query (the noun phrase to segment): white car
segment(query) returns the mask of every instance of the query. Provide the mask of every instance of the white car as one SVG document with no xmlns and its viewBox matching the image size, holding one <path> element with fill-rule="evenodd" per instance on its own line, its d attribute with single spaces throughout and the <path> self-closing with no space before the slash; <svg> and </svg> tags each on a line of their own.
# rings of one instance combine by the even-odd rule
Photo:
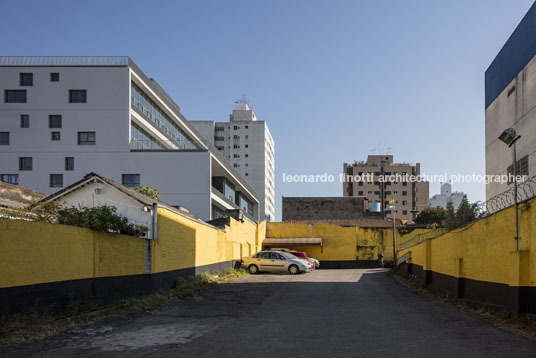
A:
<svg viewBox="0 0 536 358">
<path fill-rule="evenodd" d="M 296 274 L 306 272 L 310 272 L 312 269 L 312 263 L 300 259 L 286 252 L 266 251 L 262 251 L 251 257 L 243 258 L 241 263 L 242 267 L 248 270 L 252 274 L 256 274 L 260 272 L 267 272 L 282 273 L 287 272 L 291 274 Z"/>
</svg>

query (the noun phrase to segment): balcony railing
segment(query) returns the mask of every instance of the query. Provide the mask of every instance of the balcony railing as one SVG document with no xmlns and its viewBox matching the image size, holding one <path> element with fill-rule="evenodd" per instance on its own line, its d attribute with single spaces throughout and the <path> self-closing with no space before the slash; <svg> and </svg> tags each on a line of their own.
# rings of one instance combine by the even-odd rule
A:
<svg viewBox="0 0 536 358">
<path fill-rule="evenodd" d="M 155 142 L 156 141 L 147 140 L 131 139 L 130 146 L 130 150 L 167 150 L 171 151 L 178 150 L 203 150 L 201 149 L 192 149 L 192 142 L 198 146 L 198 148 L 202 148 L 201 143 L 206 144 L 204 145 L 211 143 L 206 140 L 196 141 L 186 140 L 172 141 L 168 140 Z"/>
</svg>

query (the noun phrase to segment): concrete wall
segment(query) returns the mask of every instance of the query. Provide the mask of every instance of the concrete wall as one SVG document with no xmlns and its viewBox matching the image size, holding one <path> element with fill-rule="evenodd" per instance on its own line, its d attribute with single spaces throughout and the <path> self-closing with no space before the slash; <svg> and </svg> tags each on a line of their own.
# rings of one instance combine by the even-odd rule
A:
<svg viewBox="0 0 536 358">
<path fill-rule="evenodd" d="M 519 209 L 520 251 L 515 252 L 514 227 L 514 215 L 513 206 L 466 226 L 402 251 L 399 256 L 409 252 L 412 258 L 400 268 L 402 273 L 441 293 L 497 307 L 506 307 L 518 312 L 527 312 L 536 313 L 536 238 L 536 230 L 532 224 L 536 219 L 536 211 L 533 207 L 536 203 L 536 198 L 521 204 Z"/>
<path fill-rule="evenodd" d="M 534 176 L 536 165 L 536 140 L 536 111 L 533 110 L 536 105 L 536 57 L 534 57 L 511 81 L 486 109 L 485 118 L 486 175 L 502 175 L 507 174 L 507 169 L 512 163 L 512 151 L 508 146 L 497 138 L 506 129 L 512 127 L 522 136 L 516 143 L 518 160 L 527 155 L 529 164 L 529 176 Z M 513 187 L 505 183 L 492 182 L 486 185 L 486 198 L 488 199 Z"/>
<path fill-rule="evenodd" d="M 0 313 L 18 311 L 32 305 L 61 305 L 74 300 L 83 302 L 94 298 L 108 303 L 119 297 L 132 296 L 148 293 L 155 289 L 172 287 L 178 277 L 184 277 L 202 272 L 220 271 L 232 267 L 236 261 L 259 250 L 266 227 L 264 222 L 257 224 L 248 221 L 240 222 L 232 219 L 223 231 L 200 221 L 193 220 L 165 208 L 158 208 L 158 240 L 146 240 L 134 237 L 94 231 L 70 226 L 23 221 L 0 219 L 0 309 Z"/>
<path fill-rule="evenodd" d="M 365 197 L 282 197 L 282 220 L 311 220 L 334 219 L 363 219 L 365 215 L 366 205 Z"/>
<path fill-rule="evenodd" d="M 318 237 L 323 239 L 323 246 L 280 245 L 284 247 L 306 252 L 309 256 L 321 260 L 321 268 L 377 267 L 378 253 L 383 253 L 385 261 L 393 261 L 393 234 L 392 229 L 372 228 L 344 227 L 337 225 L 320 223 L 308 224 L 293 222 L 267 222 L 266 238 L 279 238 Z M 417 229 L 402 236 L 397 229 L 397 243 L 404 243 L 426 229 Z"/>
</svg>

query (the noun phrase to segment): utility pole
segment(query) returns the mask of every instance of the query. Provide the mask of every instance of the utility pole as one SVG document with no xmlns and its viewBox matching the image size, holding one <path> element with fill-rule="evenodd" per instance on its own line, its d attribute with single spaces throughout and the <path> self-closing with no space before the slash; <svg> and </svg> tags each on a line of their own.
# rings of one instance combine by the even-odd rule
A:
<svg viewBox="0 0 536 358">
<path fill-rule="evenodd" d="M 519 252 L 519 236 L 518 213 L 518 199 L 517 194 L 518 190 L 517 175 L 517 168 L 516 147 L 516 143 L 521 136 L 516 133 L 515 129 L 511 128 L 507 128 L 498 138 L 499 139 L 510 147 L 512 147 L 513 164 L 514 196 L 515 223 L 515 250 Z"/>
<path fill-rule="evenodd" d="M 519 251 L 519 236 L 518 213 L 518 193 L 517 172 L 517 168 L 516 145 L 516 141 L 514 141 L 512 150 L 513 154 L 513 164 L 514 186 L 514 199 L 515 221 L 515 251 Z"/>
<path fill-rule="evenodd" d="M 395 205 L 391 205 L 388 207 L 392 210 L 393 216 L 393 264 L 393 272 L 396 268 L 397 264 L 397 259 L 396 240 L 396 224 L 395 226 L 396 220 L 396 207 Z M 391 203 L 393 203 L 393 200 L 390 200 Z"/>
</svg>

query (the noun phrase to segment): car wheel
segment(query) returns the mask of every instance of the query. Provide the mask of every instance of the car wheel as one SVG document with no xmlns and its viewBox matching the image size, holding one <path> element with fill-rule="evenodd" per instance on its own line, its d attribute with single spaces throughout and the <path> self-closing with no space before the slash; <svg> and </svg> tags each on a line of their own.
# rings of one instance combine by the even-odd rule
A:
<svg viewBox="0 0 536 358">
<path fill-rule="evenodd" d="M 252 274 L 256 274 L 260 271 L 258 271 L 258 267 L 255 265 L 250 265 L 248 268 L 249 273 Z"/>
<path fill-rule="evenodd" d="M 291 275 L 294 275 L 299 273 L 300 271 L 298 267 L 299 266 L 293 265 L 291 265 L 288 270 Z"/>
</svg>

